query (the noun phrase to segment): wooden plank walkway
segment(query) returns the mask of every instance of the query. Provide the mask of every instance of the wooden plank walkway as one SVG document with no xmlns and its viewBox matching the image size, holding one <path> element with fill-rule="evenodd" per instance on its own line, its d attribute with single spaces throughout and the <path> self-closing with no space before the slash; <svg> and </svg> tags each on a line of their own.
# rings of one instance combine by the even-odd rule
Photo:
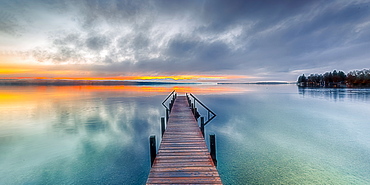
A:
<svg viewBox="0 0 370 185">
<path fill-rule="evenodd" d="M 169 121 L 161 142 L 159 150 L 152 167 L 146 184 L 222 184 L 220 177 L 209 153 L 205 141 L 199 128 L 197 122 L 192 113 L 189 105 L 185 96 L 178 96 L 173 105 L 172 110 L 169 116 Z"/>
</svg>

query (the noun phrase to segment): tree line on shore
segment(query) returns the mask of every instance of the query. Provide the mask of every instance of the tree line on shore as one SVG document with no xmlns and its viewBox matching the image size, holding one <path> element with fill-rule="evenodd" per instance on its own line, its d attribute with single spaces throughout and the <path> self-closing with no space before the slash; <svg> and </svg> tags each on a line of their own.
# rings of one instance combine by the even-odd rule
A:
<svg viewBox="0 0 370 185">
<path fill-rule="evenodd" d="M 327 72 L 323 74 L 310 74 L 309 76 L 305 76 L 304 74 L 298 77 L 297 85 L 301 87 L 370 87 L 370 70 L 368 69 L 362 69 L 364 70 L 360 70 L 350 71 L 350 72 L 346 74 L 342 71 L 339 71 L 335 70 L 332 72 Z"/>
</svg>

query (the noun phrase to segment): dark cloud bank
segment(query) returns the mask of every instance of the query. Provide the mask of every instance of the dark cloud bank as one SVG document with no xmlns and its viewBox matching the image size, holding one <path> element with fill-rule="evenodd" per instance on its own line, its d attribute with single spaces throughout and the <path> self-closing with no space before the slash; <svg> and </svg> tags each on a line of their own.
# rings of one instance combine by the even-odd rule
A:
<svg viewBox="0 0 370 185">
<path fill-rule="evenodd" d="M 370 63 L 370 3 L 365 1 L 243 1 L 210 1 L 141 1 L 91 0 L 79 1 L 75 0 L 55 1 L 39 0 L 41 1 L 11 1 L 4 5 L 17 10 L 26 9 L 25 14 L 34 12 L 26 8 L 34 8 L 34 11 L 42 10 L 54 15 L 69 16 L 71 21 L 76 26 L 67 26 L 63 29 L 49 32 L 49 46 L 31 49 L 30 53 L 40 62 L 68 63 L 83 64 L 90 69 L 104 73 L 124 74 L 132 72 L 153 73 L 187 73 L 232 74 L 261 76 L 266 79 L 287 80 L 294 80 L 298 74 L 336 69 L 345 70 L 368 68 Z M 13 16 L 8 12 L 0 13 L 0 31 L 9 34 L 19 34 L 22 16 Z"/>
</svg>

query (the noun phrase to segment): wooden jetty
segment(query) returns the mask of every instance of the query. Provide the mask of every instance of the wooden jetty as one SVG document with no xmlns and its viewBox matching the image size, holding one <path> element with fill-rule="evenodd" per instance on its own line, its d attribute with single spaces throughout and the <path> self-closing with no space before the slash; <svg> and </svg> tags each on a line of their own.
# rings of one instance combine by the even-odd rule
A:
<svg viewBox="0 0 370 185">
<path fill-rule="evenodd" d="M 167 126 L 166 130 L 164 132 L 160 146 L 153 163 L 146 184 L 222 184 L 220 177 L 215 165 L 206 145 L 203 135 L 199 127 L 196 119 L 193 113 L 192 105 L 190 105 L 187 96 L 178 96 L 170 105 L 171 112 L 168 117 Z"/>
</svg>

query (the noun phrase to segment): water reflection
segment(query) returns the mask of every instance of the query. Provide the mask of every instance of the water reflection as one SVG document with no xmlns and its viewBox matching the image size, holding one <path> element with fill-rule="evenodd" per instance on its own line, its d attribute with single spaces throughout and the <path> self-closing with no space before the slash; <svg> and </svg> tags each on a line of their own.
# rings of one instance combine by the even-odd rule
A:
<svg viewBox="0 0 370 185">
<path fill-rule="evenodd" d="M 360 101 L 370 101 L 370 89 L 361 89 L 341 88 L 298 88 L 298 91 L 303 97 L 308 96 L 314 98 L 321 98 L 337 100 L 342 100 L 346 99 Z"/>
<path fill-rule="evenodd" d="M 216 133 L 218 144 L 218 168 L 223 182 L 227 184 L 365 184 L 370 181 L 370 158 L 368 154 L 370 150 L 370 127 L 367 114 L 370 110 L 369 101 L 365 98 L 357 98 L 362 96 L 357 94 L 355 103 L 349 94 L 339 95 L 345 92 L 329 93 L 325 95 L 313 98 L 302 98 L 302 94 L 294 93 L 298 87 L 292 86 L 268 86 L 268 89 L 262 89 L 248 93 L 230 94 L 225 96 L 215 95 L 198 96 L 202 101 L 219 115 L 211 124 L 206 126 L 206 133 Z M 321 101 L 323 98 L 331 100 L 330 94 L 336 94 L 335 97 L 344 101 Z M 311 97 L 308 91 L 298 91 L 305 94 L 305 97 Z"/>
<path fill-rule="evenodd" d="M 13 89 L 6 89 L 8 94 L 13 94 L 13 101 L 6 100 L 0 103 L 0 124 L 1 128 L 0 141 L 1 150 L 0 157 L 0 184 L 22 184 L 26 183 L 37 184 L 91 184 L 96 183 L 103 184 L 107 183 L 114 184 L 143 184 L 149 171 L 148 140 L 149 135 L 154 134 L 159 135 L 159 119 L 163 111 L 160 103 L 163 97 L 153 93 L 147 93 L 151 97 L 145 96 L 133 97 L 123 93 L 120 97 L 118 93 L 91 91 L 87 94 L 79 90 L 71 91 L 75 87 L 52 87 L 43 89 L 27 87 L 22 91 L 17 87 Z M 71 95 L 69 98 L 60 94 Z"/>
<path fill-rule="evenodd" d="M 159 136 L 159 117 L 165 115 L 160 103 L 167 94 L 175 89 L 178 93 L 192 92 L 198 94 L 220 94 L 240 92 L 240 88 L 236 87 L 204 85 L 181 86 L 177 85 L 167 85 L 165 86 L 1 86 L 0 91 L 0 145 L 1 149 L 0 158 L 0 184 L 22 184 L 26 183 L 37 184 L 91 184 L 95 183 L 104 184 L 144 184 L 149 171 L 148 137 L 153 134 Z"/>
<path fill-rule="evenodd" d="M 369 91 L 362 89 L 325 89 L 299 89 L 294 85 L 260 86 L 254 85 L 197 86 L 181 87 L 185 91 L 192 92 L 218 115 L 206 128 L 206 134 L 215 133 L 217 142 L 218 169 L 224 184 L 365 184 L 370 181 L 370 127 L 368 123 L 369 101 Z M 148 138 L 151 134 L 160 135 L 159 119 L 165 113 L 160 104 L 166 95 L 178 86 L 147 87 L 143 86 L 128 87 L 103 86 L 43 87 L 29 87 L 1 87 L 0 92 L 0 110 L 0 184 L 144 184 L 150 169 Z"/>
</svg>

